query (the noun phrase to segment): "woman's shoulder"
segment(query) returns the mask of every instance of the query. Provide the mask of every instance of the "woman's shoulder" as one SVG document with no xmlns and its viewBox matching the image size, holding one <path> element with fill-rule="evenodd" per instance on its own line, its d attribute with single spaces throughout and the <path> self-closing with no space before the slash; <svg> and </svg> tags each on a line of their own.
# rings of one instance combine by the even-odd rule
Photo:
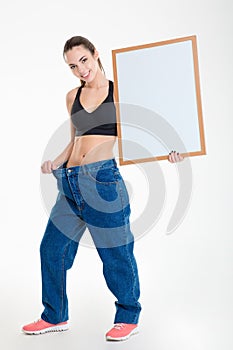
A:
<svg viewBox="0 0 233 350">
<path fill-rule="evenodd" d="M 73 99 L 76 95 L 78 91 L 78 89 L 81 87 L 79 86 L 77 87 L 76 87 L 71 90 L 67 92 L 66 97 L 67 100 Z"/>
<path fill-rule="evenodd" d="M 66 102 L 68 110 L 70 111 L 70 110 L 72 106 L 78 91 L 80 87 L 80 86 L 77 87 L 67 92 L 66 97 Z"/>
<path fill-rule="evenodd" d="M 68 91 L 66 95 L 66 100 L 68 104 L 73 103 L 74 100 L 80 87 L 80 86 L 73 88 L 72 90 Z"/>
</svg>

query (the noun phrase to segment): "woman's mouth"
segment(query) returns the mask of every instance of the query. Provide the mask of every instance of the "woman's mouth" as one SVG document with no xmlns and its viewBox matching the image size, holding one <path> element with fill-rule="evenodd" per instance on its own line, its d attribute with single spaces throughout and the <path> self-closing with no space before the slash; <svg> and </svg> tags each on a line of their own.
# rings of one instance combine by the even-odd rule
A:
<svg viewBox="0 0 233 350">
<path fill-rule="evenodd" d="M 89 77 L 90 73 L 90 71 L 86 73 L 81 76 L 82 78 L 87 79 Z"/>
</svg>

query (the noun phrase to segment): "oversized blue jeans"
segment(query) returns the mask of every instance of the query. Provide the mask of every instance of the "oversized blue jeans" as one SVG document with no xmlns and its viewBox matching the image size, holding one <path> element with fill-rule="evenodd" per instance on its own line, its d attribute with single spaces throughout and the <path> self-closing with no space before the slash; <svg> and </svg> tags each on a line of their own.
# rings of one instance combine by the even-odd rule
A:
<svg viewBox="0 0 233 350">
<path fill-rule="evenodd" d="M 134 244 L 134 238 L 129 224 L 130 209 L 129 198 L 125 184 L 117 166 L 115 159 L 110 159 L 89 164 L 68 168 L 64 165 L 52 172 L 56 178 L 59 192 L 56 202 L 51 212 L 43 239 L 40 246 L 42 281 L 42 302 L 44 306 L 44 310 L 41 316 L 44 321 L 55 324 L 68 320 L 68 301 L 66 291 L 66 280 L 67 270 L 71 268 L 76 255 L 80 240 L 87 227 L 103 264 L 103 273 L 108 287 L 115 297 L 116 312 L 114 323 L 129 323 L 134 324 L 138 323 L 141 306 L 138 300 L 140 294 L 138 272 L 133 250 Z"/>
</svg>

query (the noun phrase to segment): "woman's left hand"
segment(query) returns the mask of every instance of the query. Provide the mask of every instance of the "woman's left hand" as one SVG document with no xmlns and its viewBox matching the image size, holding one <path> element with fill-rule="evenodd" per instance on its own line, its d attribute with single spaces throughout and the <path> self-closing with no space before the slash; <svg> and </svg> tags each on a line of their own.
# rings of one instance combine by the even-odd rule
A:
<svg viewBox="0 0 233 350">
<path fill-rule="evenodd" d="M 180 161 L 184 160 L 184 157 L 179 154 L 179 153 L 175 151 L 171 151 L 168 156 L 168 161 L 172 163 L 180 162 Z"/>
</svg>

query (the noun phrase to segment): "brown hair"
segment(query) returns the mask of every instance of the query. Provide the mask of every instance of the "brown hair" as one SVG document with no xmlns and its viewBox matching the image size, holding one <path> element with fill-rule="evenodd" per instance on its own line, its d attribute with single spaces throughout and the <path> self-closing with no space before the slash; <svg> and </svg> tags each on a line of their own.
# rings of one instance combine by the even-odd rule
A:
<svg viewBox="0 0 233 350">
<path fill-rule="evenodd" d="M 73 47 L 82 45 L 91 52 L 91 53 L 94 57 L 95 48 L 93 44 L 87 39 L 81 36 L 75 36 L 66 41 L 65 46 L 64 44 L 63 57 L 64 57 L 66 52 L 72 49 Z M 105 72 L 101 62 L 99 58 L 98 59 L 98 63 L 100 68 L 103 72 L 105 75 Z M 84 86 L 86 82 L 80 79 L 81 85 Z"/>
</svg>

